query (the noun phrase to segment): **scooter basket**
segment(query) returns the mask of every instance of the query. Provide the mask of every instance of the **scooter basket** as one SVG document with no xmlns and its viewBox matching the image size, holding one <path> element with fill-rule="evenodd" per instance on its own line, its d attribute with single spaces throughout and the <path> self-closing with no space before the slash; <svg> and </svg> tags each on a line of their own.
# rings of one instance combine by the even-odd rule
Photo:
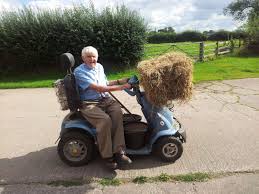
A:
<svg viewBox="0 0 259 194">
<path fill-rule="evenodd" d="M 143 147 L 144 147 L 145 143 L 145 136 L 147 129 L 147 124 L 143 122 L 131 122 L 124 125 L 125 136 L 125 140 L 126 146 L 128 149 L 139 149 Z"/>
<path fill-rule="evenodd" d="M 59 103 L 60 103 L 61 110 L 68 110 L 69 108 L 67 99 L 65 91 L 64 81 L 63 79 L 59 79 L 55 81 L 53 85 L 54 85 L 55 92 Z"/>
<path fill-rule="evenodd" d="M 142 117 L 141 115 L 133 114 L 123 114 L 123 122 L 127 123 L 128 122 L 132 122 L 141 121 Z"/>
</svg>

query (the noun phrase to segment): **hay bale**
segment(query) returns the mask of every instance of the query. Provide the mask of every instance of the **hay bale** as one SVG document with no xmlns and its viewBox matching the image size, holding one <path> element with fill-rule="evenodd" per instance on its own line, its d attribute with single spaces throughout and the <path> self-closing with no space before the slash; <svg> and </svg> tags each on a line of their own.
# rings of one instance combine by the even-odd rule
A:
<svg viewBox="0 0 259 194">
<path fill-rule="evenodd" d="M 192 60 L 184 54 L 176 52 L 171 52 L 153 59 L 143 61 L 139 64 L 137 68 L 139 72 L 140 76 L 140 83 L 143 87 L 145 91 L 147 97 L 149 101 L 153 104 L 157 106 L 162 106 L 170 104 L 174 100 L 178 101 L 182 103 L 187 101 L 191 98 L 193 86 L 192 81 L 192 75 L 193 69 Z"/>
</svg>

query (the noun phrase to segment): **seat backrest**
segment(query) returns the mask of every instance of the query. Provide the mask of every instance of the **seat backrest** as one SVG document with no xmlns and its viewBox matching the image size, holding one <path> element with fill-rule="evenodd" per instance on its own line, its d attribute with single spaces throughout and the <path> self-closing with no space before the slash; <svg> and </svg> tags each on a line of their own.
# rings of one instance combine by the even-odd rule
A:
<svg viewBox="0 0 259 194">
<path fill-rule="evenodd" d="M 79 108 L 81 107 L 81 103 L 79 94 L 78 87 L 77 87 L 74 74 L 68 74 L 63 78 L 64 84 L 65 94 L 67 99 L 68 107 L 71 111 L 75 111 Z"/>
</svg>

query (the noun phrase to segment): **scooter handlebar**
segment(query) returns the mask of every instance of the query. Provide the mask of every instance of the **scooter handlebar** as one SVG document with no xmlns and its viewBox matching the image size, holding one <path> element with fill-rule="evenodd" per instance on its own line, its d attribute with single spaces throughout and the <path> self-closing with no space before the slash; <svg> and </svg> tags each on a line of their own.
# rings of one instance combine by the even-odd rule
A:
<svg viewBox="0 0 259 194">
<path fill-rule="evenodd" d="M 134 75 L 128 80 L 128 84 L 132 85 L 132 86 L 140 84 L 139 83 L 139 81 L 137 76 L 135 75 Z"/>
<path fill-rule="evenodd" d="M 133 91 L 129 89 L 125 89 L 123 90 L 129 94 L 129 95 L 134 96 L 136 95 L 136 90 L 135 90 L 138 85 L 139 85 L 139 81 L 137 76 L 135 75 L 134 75 L 128 80 L 128 84 L 130 84 L 133 89 Z"/>
</svg>

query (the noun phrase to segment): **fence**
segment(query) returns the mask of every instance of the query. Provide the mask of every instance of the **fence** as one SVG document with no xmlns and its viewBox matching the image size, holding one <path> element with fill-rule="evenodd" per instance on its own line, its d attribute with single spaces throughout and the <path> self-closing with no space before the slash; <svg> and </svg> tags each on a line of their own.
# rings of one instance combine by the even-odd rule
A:
<svg viewBox="0 0 259 194">
<path fill-rule="evenodd" d="M 205 60 L 209 58 L 218 57 L 218 56 L 233 52 L 235 48 L 239 48 L 242 44 L 242 41 L 243 40 L 239 39 L 237 40 L 223 41 L 219 41 L 211 43 L 197 42 L 193 43 L 185 42 L 187 43 L 176 44 L 172 44 L 172 46 L 174 50 L 178 50 L 185 53 L 196 61 L 200 61 L 202 62 Z"/>
</svg>

